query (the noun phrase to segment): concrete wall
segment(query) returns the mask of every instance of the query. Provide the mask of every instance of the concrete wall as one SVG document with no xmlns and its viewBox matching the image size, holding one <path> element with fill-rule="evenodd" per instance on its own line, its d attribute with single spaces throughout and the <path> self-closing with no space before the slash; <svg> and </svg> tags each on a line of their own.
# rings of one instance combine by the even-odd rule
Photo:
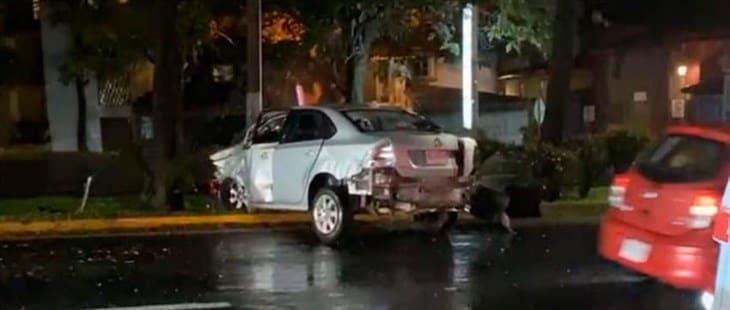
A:
<svg viewBox="0 0 730 310">
<path fill-rule="evenodd" d="M 522 129 L 528 127 L 528 113 L 524 110 L 513 110 L 509 111 L 493 111 L 480 113 L 480 117 L 476 126 L 487 138 L 504 143 L 519 145 L 523 144 L 523 138 Z M 427 115 L 431 120 L 449 132 L 459 133 L 463 132 L 461 113 L 451 113 L 449 114 L 439 114 Z"/>
<path fill-rule="evenodd" d="M 688 100 L 686 105 L 684 118 L 673 118 L 671 114 L 671 99 L 690 99 L 681 92 L 682 88 L 719 79 L 723 76 L 717 60 L 723 45 L 723 40 L 701 40 L 658 46 L 639 46 L 629 49 L 617 49 L 596 53 L 596 64 L 594 68 L 595 81 L 594 86 L 598 111 L 606 110 L 609 117 L 607 121 L 608 126 L 626 128 L 655 135 L 661 133 L 666 126 L 674 123 L 693 122 L 704 118 L 713 119 L 712 115 L 717 109 L 714 105 L 717 98 L 710 96 Z M 647 101 L 636 102 L 633 97 L 636 92 L 645 92 Z M 677 69 L 681 64 L 688 68 L 686 76 L 678 76 Z"/>
<path fill-rule="evenodd" d="M 448 63 L 443 58 L 436 61 L 435 66 L 435 80 L 429 83 L 430 86 L 434 86 L 452 88 L 462 88 L 462 67 L 460 63 Z M 478 82 L 478 90 L 481 92 L 496 92 L 497 88 L 497 78 L 495 70 L 493 68 L 485 67 L 481 67 L 478 71 L 476 75 Z"/>
<path fill-rule="evenodd" d="M 549 76 L 545 70 L 541 70 L 530 74 L 525 74 L 518 77 L 510 78 L 499 81 L 498 86 L 499 92 L 504 95 L 528 98 L 546 98 Z M 574 69 L 571 76 L 570 87 L 570 91 L 583 91 L 591 88 L 593 81 L 593 71 L 582 69 Z"/>
<path fill-rule="evenodd" d="M 52 26 L 46 15 L 44 15 L 42 21 L 41 29 L 43 53 L 45 85 L 45 89 L 47 96 L 47 107 L 51 140 L 51 146 L 53 151 L 77 151 L 76 131 L 77 109 L 75 105 L 76 101 L 76 97 L 72 88 L 61 83 L 58 69 L 66 55 L 69 46 L 67 29 L 62 26 Z"/>
<path fill-rule="evenodd" d="M 53 25 L 49 20 L 47 11 L 42 9 L 41 24 L 41 34 L 42 42 L 46 100 L 46 107 L 51 138 L 51 147 L 53 151 L 77 151 L 77 140 L 76 133 L 78 122 L 78 111 L 76 91 L 73 85 L 66 85 L 61 82 L 59 68 L 64 61 L 70 46 L 69 30 L 64 25 Z M 97 83 L 93 81 L 86 86 L 87 110 L 87 144 L 89 151 L 98 152 L 102 151 L 101 134 L 99 120 L 98 91 Z"/>
<path fill-rule="evenodd" d="M 101 126 L 101 118 L 103 114 L 102 108 L 99 104 L 99 89 L 97 81 L 98 80 L 92 79 L 85 88 L 85 93 L 87 102 L 86 113 L 86 127 L 87 125 L 86 135 L 87 147 L 90 152 L 103 152 Z"/>
<path fill-rule="evenodd" d="M 671 68 L 670 63 L 670 51 L 667 47 L 662 46 L 658 47 L 646 47 L 623 51 L 615 51 L 607 58 L 608 66 L 605 79 L 607 86 L 609 125 L 619 126 L 641 132 L 655 134 L 660 134 L 668 122 L 670 103 L 669 92 Z M 646 98 L 635 98 L 635 96 Z"/>
</svg>

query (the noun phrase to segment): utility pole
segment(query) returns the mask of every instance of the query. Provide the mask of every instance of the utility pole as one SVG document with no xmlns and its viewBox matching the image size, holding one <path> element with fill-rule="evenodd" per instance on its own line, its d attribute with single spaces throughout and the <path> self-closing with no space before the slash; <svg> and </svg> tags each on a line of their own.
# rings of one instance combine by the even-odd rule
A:
<svg viewBox="0 0 730 310">
<path fill-rule="evenodd" d="M 478 49 L 478 32 L 479 11 L 477 6 L 472 3 L 467 3 L 463 9 L 462 16 L 462 115 L 463 128 L 474 132 L 478 131 L 479 110 L 478 85 L 477 73 L 479 64 Z"/>
<path fill-rule="evenodd" d="M 255 121 L 262 109 L 262 72 L 261 29 L 261 0 L 247 0 L 246 12 L 247 18 L 247 81 L 246 104 L 246 114 L 247 126 L 251 126 Z"/>
</svg>

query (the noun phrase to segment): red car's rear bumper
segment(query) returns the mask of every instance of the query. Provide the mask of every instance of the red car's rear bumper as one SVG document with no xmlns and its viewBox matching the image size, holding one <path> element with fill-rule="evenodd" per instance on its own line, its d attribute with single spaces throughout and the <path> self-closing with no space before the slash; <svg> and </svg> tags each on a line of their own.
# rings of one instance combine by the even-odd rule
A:
<svg viewBox="0 0 730 310">
<path fill-rule="evenodd" d="M 621 221 L 612 216 L 610 210 L 602 221 L 599 238 L 599 252 L 604 258 L 618 263 L 628 268 L 658 279 L 669 284 L 680 288 L 712 291 L 714 281 L 717 258 L 717 245 L 712 239 L 712 230 L 708 229 L 690 232 L 688 236 L 667 236 L 644 230 Z M 645 261 L 630 260 L 620 254 L 622 246 L 627 239 L 640 241 L 651 246 Z"/>
</svg>

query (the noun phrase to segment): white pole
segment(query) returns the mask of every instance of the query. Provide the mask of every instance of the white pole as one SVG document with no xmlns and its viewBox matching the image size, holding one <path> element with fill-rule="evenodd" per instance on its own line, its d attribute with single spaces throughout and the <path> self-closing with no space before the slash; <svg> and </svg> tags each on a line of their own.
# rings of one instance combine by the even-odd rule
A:
<svg viewBox="0 0 730 310">
<path fill-rule="evenodd" d="M 478 11 L 478 7 L 474 4 L 468 4 L 463 8 L 462 25 L 462 79 L 463 93 L 462 104 L 463 128 L 470 130 L 478 130 L 479 108 L 477 72 L 478 66 Z"/>
<path fill-rule="evenodd" d="M 474 77 L 472 56 L 474 41 L 473 43 L 474 8 L 472 4 L 466 4 L 463 10 L 462 21 L 462 120 L 464 128 L 470 130 L 473 128 L 473 114 L 472 116 L 474 101 L 473 95 Z"/>
</svg>

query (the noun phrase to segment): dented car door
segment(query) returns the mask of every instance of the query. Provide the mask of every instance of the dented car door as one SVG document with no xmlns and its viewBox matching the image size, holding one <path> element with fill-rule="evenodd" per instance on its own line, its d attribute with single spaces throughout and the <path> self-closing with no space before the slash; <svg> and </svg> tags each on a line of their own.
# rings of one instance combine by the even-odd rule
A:
<svg viewBox="0 0 730 310">
<path fill-rule="evenodd" d="M 274 200 L 277 204 L 281 204 L 306 208 L 307 204 L 305 197 L 308 182 L 312 168 L 318 157 L 324 141 L 334 135 L 334 126 L 328 118 L 322 112 L 314 110 L 293 110 L 289 115 L 285 124 L 281 140 L 274 153 L 274 196 Z"/>
<path fill-rule="evenodd" d="M 248 158 L 247 177 L 244 178 L 249 190 L 249 200 L 253 203 L 272 203 L 274 199 L 274 190 L 273 165 L 275 149 L 279 142 L 283 128 L 287 113 L 282 111 L 272 111 L 262 115 L 258 123 L 253 136 L 249 150 Z"/>
</svg>

